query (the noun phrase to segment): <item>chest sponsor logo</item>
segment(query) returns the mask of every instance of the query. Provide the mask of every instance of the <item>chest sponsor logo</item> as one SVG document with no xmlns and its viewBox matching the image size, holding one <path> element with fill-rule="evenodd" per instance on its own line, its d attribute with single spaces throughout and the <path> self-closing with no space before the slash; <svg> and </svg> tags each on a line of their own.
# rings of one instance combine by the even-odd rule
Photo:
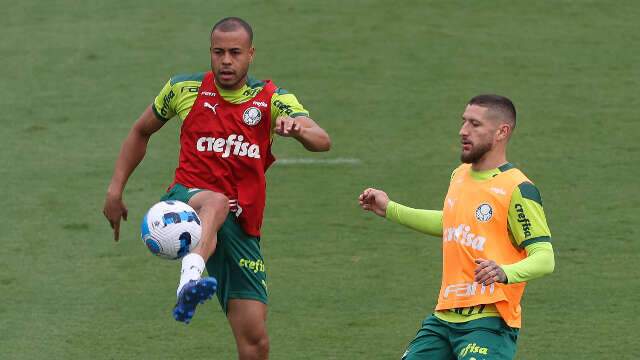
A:
<svg viewBox="0 0 640 360">
<path fill-rule="evenodd" d="M 466 283 L 450 284 L 444 288 L 443 297 L 445 300 L 451 296 L 458 297 L 469 297 L 474 296 L 478 294 L 482 295 L 487 294 L 492 295 L 495 290 L 495 283 L 493 283 L 488 286 L 474 282 L 470 283 Z"/>
<path fill-rule="evenodd" d="M 265 102 L 261 101 L 253 101 L 253 105 L 256 105 L 258 107 L 263 107 L 265 108 L 269 105 Z"/>
<path fill-rule="evenodd" d="M 499 195 L 506 195 L 506 191 L 504 189 L 496 187 L 491 187 L 490 190 L 495 193 Z"/>
<path fill-rule="evenodd" d="M 242 157 L 246 157 L 260 159 L 260 149 L 258 145 L 245 142 L 243 135 L 230 134 L 227 138 L 201 137 L 196 141 L 196 150 L 200 152 L 213 152 L 221 154 L 221 158 L 227 158 L 232 155 Z"/>
<path fill-rule="evenodd" d="M 262 114 L 260 110 L 258 108 L 254 107 L 249 107 L 244 111 L 243 116 L 243 121 L 246 125 L 253 126 L 257 125 L 260 122 Z"/>
<path fill-rule="evenodd" d="M 443 237 L 443 243 L 451 242 L 455 242 L 463 246 L 466 246 L 479 251 L 483 251 L 486 238 L 482 236 L 477 235 L 471 232 L 471 227 L 464 224 L 462 224 L 456 227 L 451 227 L 444 230 Z"/>
<path fill-rule="evenodd" d="M 493 210 L 489 203 L 483 203 L 478 206 L 475 212 L 475 216 L 477 220 L 481 222 L 485 222 L 489 221 L 492 217 L 493 213 Z"/>
<path fill-rule="evenodd" d="M 215 113 L 213 114 L 217 114 L 216 107 L 220 105 L 217 103 L 213 105 L 207 102 L 204 102 L 204 107 L 210 109 Z"/>
<path fill-rule="evenodd" d="M 517 204 L 516 203 L 515 208 L 517 212 L 518 222 L 521 226 L 524 234 L 526 238 L 531 237 L 532 233 L 531 231 L 532 229 L 532 225 L 530 220 L 525 215 L 523 206 L 521 204 Z"/>
<path fill-rule="evenodd" d="M 200 93 L 204 96 L 215 97 L 216 95 L 216 93 L 214 92 L 204 91 Z"/>
</svg>

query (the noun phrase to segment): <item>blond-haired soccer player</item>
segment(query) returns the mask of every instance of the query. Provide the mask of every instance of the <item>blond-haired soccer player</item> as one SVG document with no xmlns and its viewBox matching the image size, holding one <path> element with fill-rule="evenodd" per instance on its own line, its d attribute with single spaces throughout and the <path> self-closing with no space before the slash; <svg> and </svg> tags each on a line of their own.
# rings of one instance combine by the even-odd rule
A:
<svg viewBox="0 0 640 360">
<path fill-rule="evenodd" d="M 554 270 L 554 258 L 550 234 L 538 189 L 523 173 L 507 161 L 506 152 L 508 143 L 516 124 L 516 112 L 513 103 L 506 97 L 495 95 L 479 95 L 469 101 L 463 114 L 460 132 L 463 164 L 454 170 L 442 210 L 422 210 L 410 208 L 391 201 L 385 192 L 369 187 L 358 197 L 361 207 L 388 219 L 424 233 L 441 237 L 443 242 L 443 265 L 442 284 L 435 312 L 424 320 L 420 329 L 403 356 L 402 360 L 475 359 L 512 359 L 516 351 L 516 343 L 521 322 L 520 302 L 527 281 L 549 274 Z"/>
</svg>

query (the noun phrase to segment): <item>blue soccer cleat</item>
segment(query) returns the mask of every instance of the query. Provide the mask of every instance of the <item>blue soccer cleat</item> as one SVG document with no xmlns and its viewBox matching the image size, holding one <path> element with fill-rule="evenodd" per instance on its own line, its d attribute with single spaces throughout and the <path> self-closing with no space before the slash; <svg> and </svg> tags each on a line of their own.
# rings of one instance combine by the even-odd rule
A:
<svg viewBox="0 0 640 360">
<path fill-rule="evenodd" d="M 194 315 L 196 306 L 212 298 L 217 288 L 217 282 L 215 278 L 211 277 L 206 277 L 198 280 L 192 280 L 185 284 L 181 290 L 178 297 L 178 301 L 174 308 L 173 313 L 174 319 L 188 324 Z"/>
</svg>

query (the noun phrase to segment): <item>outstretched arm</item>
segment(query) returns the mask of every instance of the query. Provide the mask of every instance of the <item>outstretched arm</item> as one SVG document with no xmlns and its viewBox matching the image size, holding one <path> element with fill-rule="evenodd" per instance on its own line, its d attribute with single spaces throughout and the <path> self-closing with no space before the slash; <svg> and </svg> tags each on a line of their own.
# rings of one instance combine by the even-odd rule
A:
<svg viewBox="0 0 640 360">
<path fill-rule="evenodd" d="M 319 152 L 328 151 L 331 146 L 331 141 L 329 136 L 326 131 L 316 124 L 311 118 L 304 116 L 298 116 L 294 118 L 281 116 L 276 119 L 275 129 L 275 133 L 284 137 L 293 137 L 298 141 L 308 150 L 314 152 Z"/>
<path fill-rule="evenodd" d="M 385 217 L 391 221 L 398 223 L 420 232 L 434 236 L 442 236 L 442 211 L 415 209 L 391 201 L 385 192 L 377 189 L 369 188 L 363 191 L 359 198 L 360 205 L 365 210 L 371 211 L 382 217 Z"/>
<path fill-rule="evenodd" d="M 128 179 L 134 170 L 144 157 L 150 136 L 162 127 L 165 123 L 156 118 L 151 106 L 149 106 L 134 124 L 123 143 L 117 160 L 115 166 L 113 175 L 107 191 L 103 212 L 114 232 L 114 240 L 119 241 L 119 230 L 121 217 L 126 221 L 128 210 L 122 199 L 123 192 Z"/>
<path fill-rule="evenodd" d="M 443 231 L 442 224 L 443 212 L 440 210 L 433 210 L 415 209 L 390 201 L 387 207 L 386 218 L 392 221 L 400 224 L 422 233 L 438 237 L 442 236 Z"/>
</svg>

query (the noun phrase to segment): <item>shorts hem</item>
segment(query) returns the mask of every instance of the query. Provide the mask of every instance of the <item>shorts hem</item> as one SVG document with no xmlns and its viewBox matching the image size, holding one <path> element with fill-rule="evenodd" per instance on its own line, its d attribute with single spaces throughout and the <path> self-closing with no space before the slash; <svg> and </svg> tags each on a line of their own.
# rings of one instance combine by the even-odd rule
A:
<svg viewBox="0 0 640 360">
<path fill-rule="evenodd" d="M 230 293 L 227 298 L 229 299 L 227 300 L 236 299 L 256 300 L 263 303 L 268 306 L 268 300 L 263 297 L 251 293 L 239 292 L 233 292 L 235 293 Z"/>
<path fill-rule="evenodd" d="M 251 300 L 255 300 L 260 302 L 266 305 L 268 305 L 268 301 L 263 297 L 261 297 L 252 293 L 236 292 L 229 294 L 224 302 L 225 303 L 221 303 L 221 307 L 222 307 L 225 314 L 228 314 L 228 302 L 231 300 L 236 299 Z"/>
</svg>

